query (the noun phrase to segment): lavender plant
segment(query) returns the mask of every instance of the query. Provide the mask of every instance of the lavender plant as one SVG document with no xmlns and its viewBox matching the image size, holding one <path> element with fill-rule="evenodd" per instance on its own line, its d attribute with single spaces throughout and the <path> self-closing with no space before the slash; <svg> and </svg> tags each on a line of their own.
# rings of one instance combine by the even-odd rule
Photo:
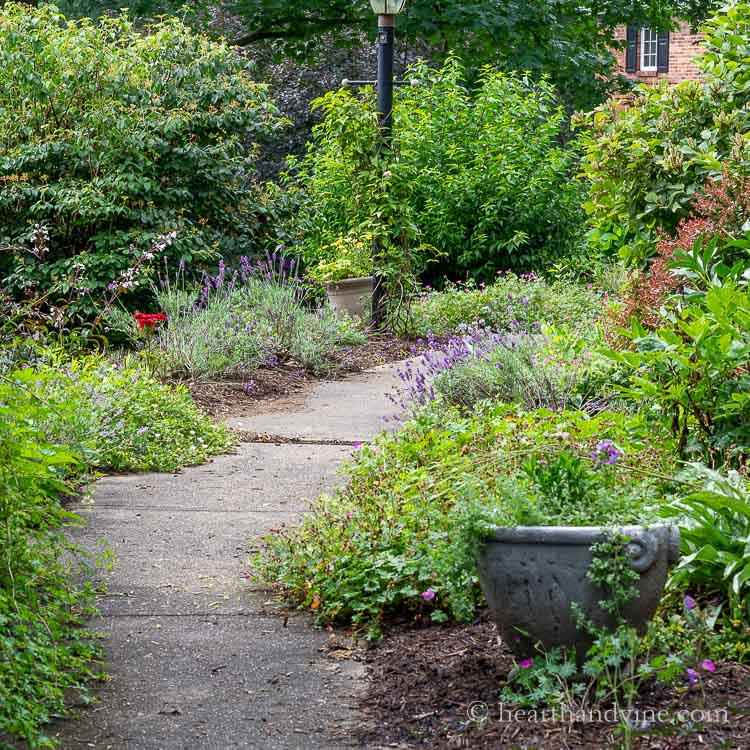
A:
<svg viewBox="0 0 750 750">
<path fill-rule="evenodd" d="M 139 331 L 133 319 L 122 311 L 110 313 L 108 323 L 126 332 L 158 373 L 166 377 L 193 379 L 219 377 L 245 380 L 260 367 L 273 367 L 283 363 L 294 363 L 317 375 L 328 374 L 337 368 L 337 356 L 345 347 L 364 343 L 365 336 L 351 319 L 335 315 L 330 308 L 316 307 L 300 275 L 297 260 L 286 255 L 282 249 L 255 261 L 243 256 L 237 269 L 230 269 L 221 261 L 215 274 L 203 272 L 198 287 L 192 286 L 186 280 L 187 272 L 182 264 L 175 278 L 164 277 L 154 291 L 155 304 L 168 316 L 168 323 L 151 331 Z"/>
<path fill-rule="evenodd" d="M 400 385 L 392 400 L 408 412 L 439 399 L 444 402 L 468 408 L 483 400 L 492 400 L 520 404 L 527 408 L 547 407 L 558 410 L 570 405 L 583 368 L 583 362 L 574 358 L 569 362 L 550 352 L 549 342 L 545 336 L 523 331 L 517 321 L 511 332 L 498 333 L 477 324 L 460 326 L 458 332 L 442 340 L 431 334 L 426 337 L 427 350 L 419 360 L 407 362 L 399 371 Z"/>
</svg>

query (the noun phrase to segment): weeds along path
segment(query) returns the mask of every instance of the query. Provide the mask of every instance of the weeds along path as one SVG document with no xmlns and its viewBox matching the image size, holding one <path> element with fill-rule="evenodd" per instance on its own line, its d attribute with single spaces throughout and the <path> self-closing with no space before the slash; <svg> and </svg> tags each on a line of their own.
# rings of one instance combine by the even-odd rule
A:
<svg viewBox="0 0 750 750">
<path fill-rule="evenodd" d="M 244 442 L 236 453 L 176 474 L 123 475 L 104 478 L 94 488 L 93 503 L 74 508 L 89 521 L 87 527 L 73 532 L 76 541 L 95 553 L 108 546 L 116 557 L 112 570 L 103 574 L 107 586 L 94 627 L 103 634 L 110 680 L 97 691 L 100 703 L 51 728 L 64 750 L 93 747 L 99 750 L 227 750 L 231 748 L 330 750 L 352 746 L 347 734 L 358 720 L 354 709 L 362 675 L 356 662 L 339 661 L 326 657 L 327 634 L 314 630 L 307 615 L 292 613 L 286 622 L 272 596 L 243 578 L 249 554 L 269 529 L 295 520 L 317 494 L 341 481 L 337 471 L 352 452 L 351 442 L 370 439 L 385 427 L 381 418 L 395 409 L 386 396 L 395 382 L 395 366 L 384 366 L 342 381 L 320 383 L 302 403 L 256 416 L 227 420 L 247 436 L 262 433 L 279 436 L 279 442 Z"/>
</svg>

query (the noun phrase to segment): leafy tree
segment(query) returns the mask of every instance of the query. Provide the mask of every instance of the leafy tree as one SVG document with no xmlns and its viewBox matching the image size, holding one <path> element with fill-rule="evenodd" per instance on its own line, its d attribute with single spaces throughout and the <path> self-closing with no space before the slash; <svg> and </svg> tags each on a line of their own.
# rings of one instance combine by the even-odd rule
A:
<svg viewBox="0 0 750 750">
<path fill-rule="evenodd" d="M 398 23 L 398 36 L 404 43 L 426 45 L 438 62 L 452 49 L 479 70 L 484 64 L 492 64 L 508 70 L 524 70 L 547 75 L 566 100 L 575 107 L 588 107 L 598 101 L 619 80 L 614 71 L 614 28 L 621 24 L 640 23 L 666 28 L 674 16 L 703 19 L 716 0 L 410 0 Z M 227 0 L 223 2 L 197 0 L 194 10 L 198 19 L 211 19 L 211 25 L 217 29 L 216 16 L 231 19 L 224 27 L 236 45 L 247 46 L 271 39 L 286 54 L 313 55 L 331 35 L 337 43 L 361 43 L 361 33 L 372 32 L 375 22 L 368 0 Z M 181 0 L 134 0 L 134 13 L 145 14 L 179 9 Z M 64 0 L 65 5 L 78 12 L 91 13 L 97 8 L 102 9 L 119 7 L 119 0 Z"/>
<path fill-rule="evenodd" d="M 522 75 L 484 68 L 475 87 L 466 87 L 463 67 L 456 58 L 451 58 L 437 71 L 422 63 L 407 72 L 426 84 L 400 89 L 395 102 L 394 146 L 385 161 L 373 157 L 373 143 L 377 141 L 376 103 L 371 87 L 358 97 L 346 90 L 332 92 L 316 102 L 325 118 L 314 130 L 305 159 L 290 161 L 286 198 L 294 205 L 286 235 L 309 264 L 340 258 L 342 246 L 377 237 L 384 243 L 397 236 L 402 246 L 415 248 L 418 268 L 429 258 L 428 276 L 470 276 L 479 280 L 491 280 L 499 269 L 531 270 L 572 252 L 582 229 L 579 185 L 569 178 L 578 158 L 574 149 L 559 144 L 566 117 L 552 87 L 545 80 L 536 82 Z"/>
</svg>

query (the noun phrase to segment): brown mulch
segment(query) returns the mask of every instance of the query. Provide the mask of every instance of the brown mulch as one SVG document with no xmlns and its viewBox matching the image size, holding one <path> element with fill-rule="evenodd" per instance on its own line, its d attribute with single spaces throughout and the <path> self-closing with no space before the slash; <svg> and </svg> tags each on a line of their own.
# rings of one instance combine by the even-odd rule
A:
<svg viewBox="0 0 750 750">
<path fill-rule="evenodd" d="M 359 740 L 367 748 L 416 748 L 489 750 L 542 748 L 546 750 L 580 749 L 597 750 L 624 746 L 611 716 L 604 715 L 601 721 L 542 721 L 538 713 L 535 722 L 530 714 L 511 715 L 509 705 L 500 706 L 499 690 L 514 664 L 510 653 L 502 647 L 494 625 L 484 614 L 474 624 L 400 628 L 390 633 L 365 655 L 368 671 L 368 688 L 360 706 L 366 717 Z M 638 719 L 645 722 L 631 746 L 640 750 L 750 749 L 750 667 L 734 664 L 717 665 L 716 673 L 703 677 L 703 689 L 665 688 L 656 686 L 646 691 L 633 708 L 639 709 Z M 702 712 L 680 720 L 675 715 L 683 709 Z M 661 710 L 665 710 L 660 723 L 655 716 Z"/>
<path fill-rule="evenodd" d="M 293 401 L 304 396 L 318 379 L 307 373 L 297 363 L 287 362 L 272 368 L 261 368 L 243 381 L 193 381 L 186 384 L 195 401 L 208 415 L 217 420 L 221 420 L 231 416 L 236 417 L 251 416 L 273 402 L 274 407 L 284 406 L 283 400 Z M 335 378 L 363 371 L 384 364 L 401 360 L 412 355 L 413 343 L 384 335 L 369 335 L 367 343 L 361 346 L 342 349 L 336 354 L 335 361 L 336 369 Z"/>
</svg>

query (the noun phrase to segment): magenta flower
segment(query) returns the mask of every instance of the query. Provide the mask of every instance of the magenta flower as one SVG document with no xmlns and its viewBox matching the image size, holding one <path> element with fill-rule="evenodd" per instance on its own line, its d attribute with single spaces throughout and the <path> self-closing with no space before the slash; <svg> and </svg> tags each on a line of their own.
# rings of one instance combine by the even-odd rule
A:
<svg viewBox="0 0 750 750">
<path fill-rule="evenodd" d="M 533 658 L 522 659 L 518 664 L 518 665 L 521 669 L 525 669 L 530 668 L 533 664 Z"/>
<path fill-rule="evenodd" d="M 434 600 L 436 596 L 436 592 L 430 587 L 425 591 L 421 593 L 421 596 L 425 602 L 429 602 Z"/>
<path fill-rule="evenodd" d="M 709 659 L 706 659 L 701 662 L 701 665 L 704 670 L 712 673 L 715 672 L 716 668 L 715 664 Z"/>
<path fill-rule="evenodd" d="M 360 449 L 362 444 L 361 443 L 360 441 L 354 441 L 352 445 L 352 448 L 353 446 L 354 450 L 358 450 Z"/>
<path fill-rule="evenodd" d="M 698 674 L 696 670 L 688 667 L 687 671 L 688 681 L 690 686 L 693 686 L 698 679 Z"/>
<path fill-rule="evenodd" d="M 695 599 L 688 595 L 686 595 L 684 599 L 684 605 L 686 610 L 690 611 L 695 608 L 697 603 Z"/>
</svg>

